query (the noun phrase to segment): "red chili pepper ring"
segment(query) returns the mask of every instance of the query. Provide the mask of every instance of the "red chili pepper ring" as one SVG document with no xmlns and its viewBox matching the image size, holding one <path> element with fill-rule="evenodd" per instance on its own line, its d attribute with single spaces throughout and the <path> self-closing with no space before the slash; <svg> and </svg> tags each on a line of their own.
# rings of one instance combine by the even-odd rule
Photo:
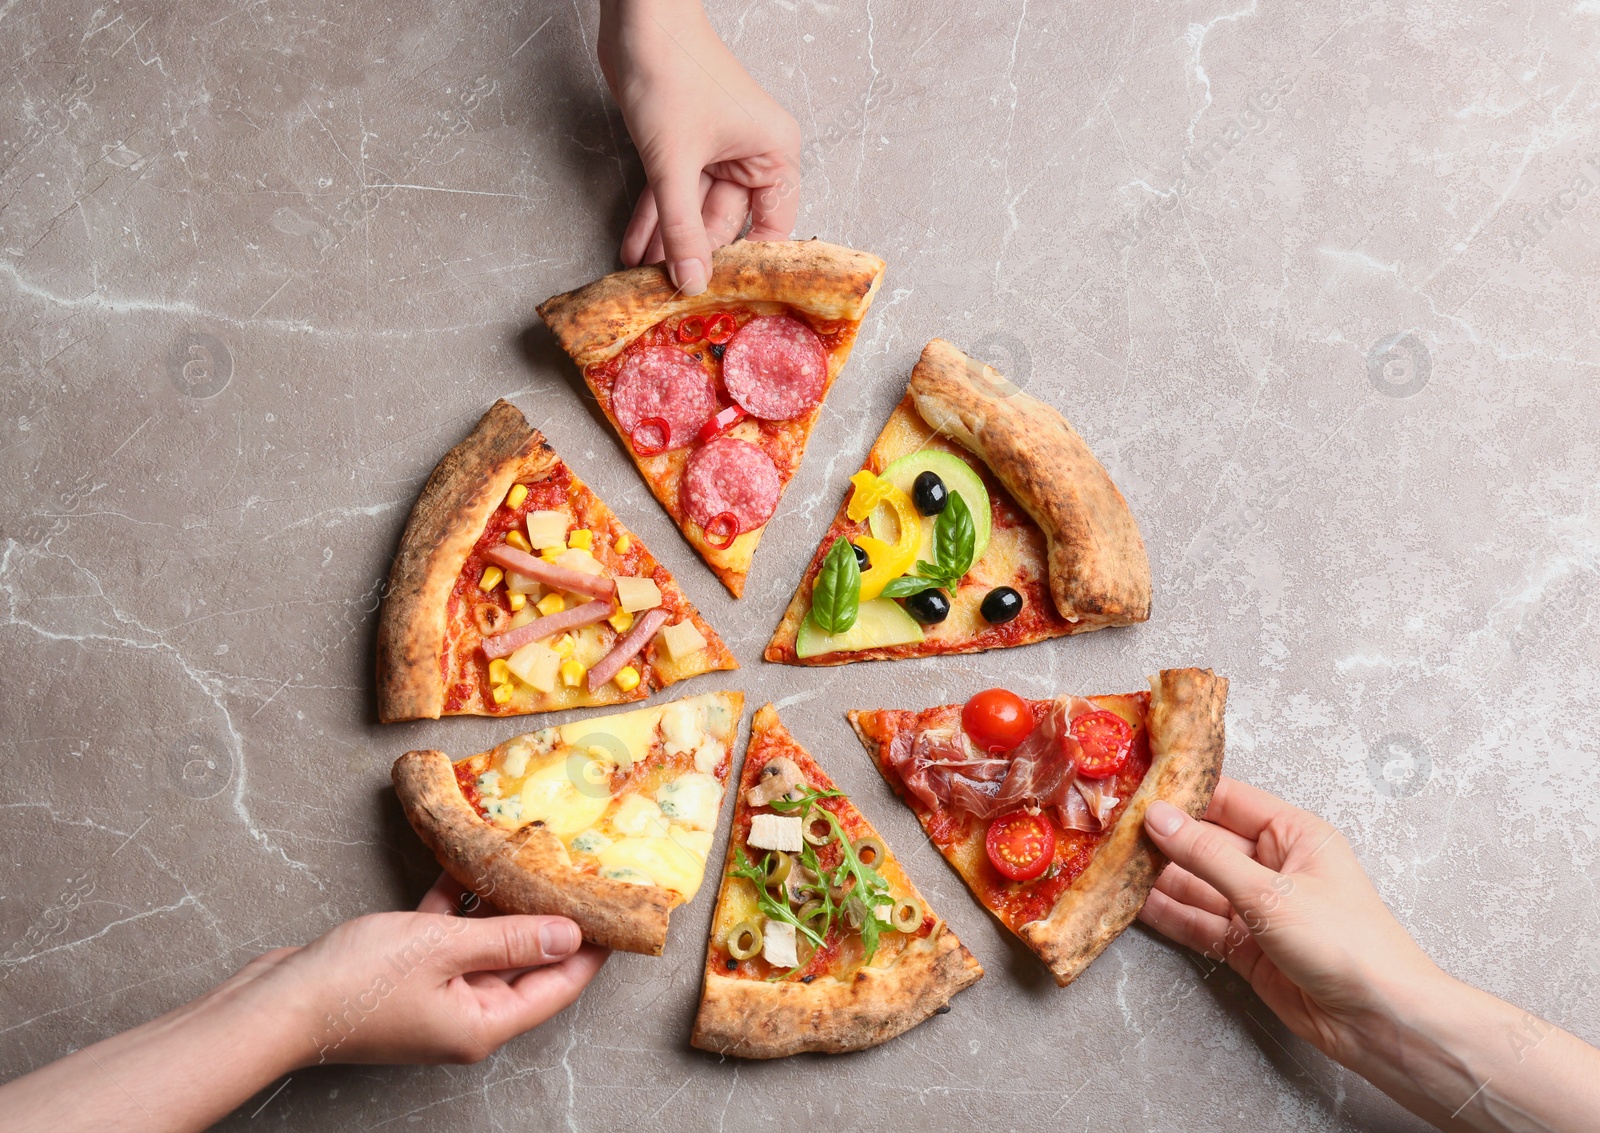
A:
<svg viewBox="0 0 1600 1133">
<path fill-rule="evenodd" d="M 749 416 L 747 411 L 736 404 L 725 407 L 707 421 L 698 432 L 697 439 L 699 443 L 704 444 L 727 431 Z"/>
<path fill-rule="evenodd" d="M 725 312 L 714 315 L 705 325 L 704 332 L 705 339 L 714 345 L 726 344 L 733 336 L 737 329 L 737 322 L 732 314 Z"/>
<path fill-rule="evenodd" d="M 721 513 L 711 519 L 703 529 L 706 542 L 718 550 L 728 549 L 740 533 L 739 519 L 731 511 Z"/>
<path fill-rule="evenodd" d="M 671 425 L 664 417 L 647 417 L 640 420 L 629 434 L 630 440 L 637 454 L 643 456 L 654 456 L 667 451 L 671 444 Z M 652 442 L 644 439 L 641 434 L 648 429 L 653 429 L 659 432 L 660 436 L 659 442 Z"/>
<path fill-rule="evenodd" d="M 698 342 L 706 337 L 706 320 L 700 315 L 690 315 L 682 319 L 678 325 L 676 335 L 679 342 L 686 343 Z"/>
</svg>

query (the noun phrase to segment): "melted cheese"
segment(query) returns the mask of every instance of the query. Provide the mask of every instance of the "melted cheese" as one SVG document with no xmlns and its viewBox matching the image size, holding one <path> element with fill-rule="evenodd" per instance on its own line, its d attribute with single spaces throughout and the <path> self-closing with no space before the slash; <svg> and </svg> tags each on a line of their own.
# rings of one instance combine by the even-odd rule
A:
<svg viewBox="0 0 1600 1133">
<path fill-rule="evenodd" d="M 612 799 L 608 784 L 610 772 L 609 763 L 577 755 L 564 760 L 556 760 L 528 776 L 521 793 L 521 822 L 541 821 L 555 834 L 563 839 L 595 824 L 610 806 Z"/>
<path fill-rule="evenodd" d="M 702 773 L 709 774 L 713 773 L 726 754 L 726 747 L 719 740 L 708 738 L 696 748 L 694 762 L 696 770 Z"/>
<path fill-rule="evenodd" d="M 711 775 L 696 771 L 688 773 L 659 787 L 655 796 L 662 812 L 667 818 L 693 828 L 709 830 L 715 826 L 722 798 L 722 785 Z"/>
<path fill-rule="evenodd" d="M 694 750 L 704 739 L 702 722 L 704 714 L 701 706 L 696 700 L 687 700 L 668 705 L 662 712 L 660 727 L 666 753 L 672 755 Z"/>
<path fill-rule="evenodd" d="M 666 835 L 668 824 L 659 807 L 651 800 L 641 795 L 628 795 L 622 799 L 609 821 L 616 831 L 625 836 L 651 835 L 655 836 Z"/>
<path fill-rule="evenodd" d="M 600 863 L 602 876 L 609 876 L 612 870 L 632 870 L 646 875 L 658 885 L 673 891 L 687 901 L 695 895 L 703 878 L 705 861 L 670 837 L 634 837 L 621 839 L 604 848 L 596 855 Z"/>
<path fill-rule="evenodd" d="M 609 751 L 618 762 L 633 762 L 645 759 L 649 754 L 656 738 L 657 728 L 662 712 L 661 708 L 646 708 L 585 721 L 574 722 L 561 726 L 560 733 L 563 744 L 580 749 L 597 746 Z"/>
</svg>

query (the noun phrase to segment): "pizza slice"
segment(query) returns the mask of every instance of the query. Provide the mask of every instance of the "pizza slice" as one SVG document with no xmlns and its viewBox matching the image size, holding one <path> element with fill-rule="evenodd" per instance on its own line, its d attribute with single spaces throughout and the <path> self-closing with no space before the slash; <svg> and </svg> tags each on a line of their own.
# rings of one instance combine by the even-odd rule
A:
<svg viewBox="0 0 1600 1133">
<path fill-rule="evenodd" d="M 640 700 L 677 681 L 709 671 L 738 668 L 729 650 L 682 593 L 669 572 L 559 457 L 513 405 L 501 399 L 436 467 L 410 515 L 390 575 L 379 623 L 377 669 L 379 717 L 385 722 L 455 715 L 506 716 Z"/>
<path fill-rule="evenodd" d="M 1220 775 L 1224 746 L 1224 710 L 1228 681 L 1207 670 L 1181 669 L 1158 672 L 1146 693 L 1027 701 L 1003 689 L 983 691 L 966 703 L 922 710 L 851 711 L 849 719 L 886 779 L 913 809 L 928 835 L 982 903 L 1045 961 L 1061 987 L 1075 979 L 1136 916 L 1166 861 L 1142 830 L 1145 811 L 1153 799 L 1163 799 L 1197 817 L 1205 811 Z"/>
<path fill-rule="evenodd" d="M 456 881 L 507 913 L 564 915 L 578 923 L 586 940 L 613 948 L 654 955 L 662 953 L 671 909 L 692 899 L 699 888 L 717 824 L 743 704 L 742 693 L 722 692 L 541 729 L 454 763 L 441 751 L 417 749 L 398 758 L 391 771 L 396 793 L 414 829 Z"/>
<path fill-rule="evenodd" d="M 824 398 L 844 365 L 881 279 L 884 262 L 868 253 L 814 241 L 740 242 L 715 250 L 708 290 L 692 298 L 678 294 L 660 265 L 622 271 L 546 301 L 538 311 L 576 364 L 658 500 L 735 598 L 741 595 L 755 548 L 800 460 Z"/>
<path fill-rule="evenodd" d="M 877 832 L 781 724 L 771 704 L 757 712 L 741 776 L 724 877 L 712 926 L 701 1002 L 691 1040 L 695 1048 L 760 1060 L 809 1051 L 840 1053 L 879 1045 L 941 1011 L 953 995 L 982 977 L 982 967 L 925 901 Z"/>
<path fill-rule="evenodd" d="M 1143 621 L 1149 617 L 1151 586 L 1146 550 L 1126 501 L 1076 431 L 1056 410 L 1022 392 L 991 368 L 937 338 L 927 345 L 911 376 L 906 396 L 894 410 L 816 553 L 764 653 L 769 662 L 814 665 L 976 652 Z"/>
</svg>

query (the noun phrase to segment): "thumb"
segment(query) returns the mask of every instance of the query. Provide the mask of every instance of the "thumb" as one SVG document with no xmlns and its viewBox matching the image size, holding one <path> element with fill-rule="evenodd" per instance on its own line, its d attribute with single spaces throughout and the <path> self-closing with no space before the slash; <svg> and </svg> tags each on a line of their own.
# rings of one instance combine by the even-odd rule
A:
<svg viewBox="0 0 1600 1133">
<path fill-rule="evenodd" d="M 675 287 L 687 297 L 704 293 L 711 274 L 711 248 L 702 217 L 701 172 L 699 167 L 665 158 L 647 168 L 648 179 L 658 207 L 658 231 L 662 240 L 668 273 Z"/>
<path fill-rule="evenodd" d="M 541 966 L 561 960 L 578 950 L 582 942 L 579 927 L 567 918 L 555 916 L 507 915 L 481 919 L 463 919 L 456 922 L 458 936 L 451 953 L 451 960 L 462 972 L 479 971 L 503 971 Z"/>
<path fill-rule="evenodd" d="M 1169 859 L 1212 886 L 1241 914 L 1253 913 L 1267 896 L 1276 893 L 1272 885 L 1278 875 L 1231 844 L 1211 823 L 1196 821 L 1182 810 L 1163 800 L 1154 800 L 1148 808 L 1145 817 L 1145 829 L 1157 846 Z"/>
</svg>

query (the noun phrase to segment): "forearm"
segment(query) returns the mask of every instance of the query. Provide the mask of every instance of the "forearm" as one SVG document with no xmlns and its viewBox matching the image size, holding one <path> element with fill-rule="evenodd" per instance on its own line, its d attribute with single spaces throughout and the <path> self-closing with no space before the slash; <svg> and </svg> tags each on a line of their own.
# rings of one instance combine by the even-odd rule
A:
<svg viewBox="0 0 1600 1133">
<path fill-rule="evenodd" d="M 294 1033 L 291 1010 L 257 980 L 242 974 L 200 999 L 138 1027 L 75 1052 L 28 1075 L 0 1087 L 0 1112 L 6 1115 L 6 1129 L 63 1133 L 74 1130 L 182 1131 L 206 1129 L 272 1081 L 304 1061 L 311 1048 L 304 1035 Z"/>
<path fill-rule="evenodd" d="M 1484 1131 L 1588 1131 L 1600 1127 L 1600 1053 L 1562 1029 L 1441 972 L 1429 981 L 1393 990 L 1388 1007 L 1360 1029 L 1360 1036 L 1339 1059 L 1416 1113 L 1444 1129 Z"/>
</svg>

